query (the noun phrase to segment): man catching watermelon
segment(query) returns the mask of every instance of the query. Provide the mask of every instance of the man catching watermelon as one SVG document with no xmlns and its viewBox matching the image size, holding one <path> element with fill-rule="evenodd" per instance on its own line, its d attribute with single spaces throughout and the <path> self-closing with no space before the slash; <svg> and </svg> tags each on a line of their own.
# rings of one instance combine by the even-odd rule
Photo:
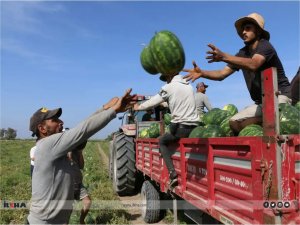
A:
<svg viewBox="0 0 300 225">
<path fill-rule="evenodd" d="M 266 69 L 272 67 L 277 67 L 278 89 L 280 92 L 278 99 L 279 103 L 291 103 L 290 94 L 290 84 L 286 76 L 281 62 L 274 47 L 269 43 L 270 36 L 269 32 L 264 29 L 264 18 L 255 12 L 245 17 L 239 19 L 234 23 L 238 34 L 244 42 L 245 46 L 234 56 L 223 52 L 212 44 L 208 45 L 211 50 L 207 52 L 208 63 L 219 62 L 224 62 L 228 64 L 221 70 L 207 71 L 199 68 L 195 62 L 193 62 L 194 69 L 184 69 L 184 71 L 189 73 L 183 77 L 193 82 L 200 77 L 220 81 L 224 79 L 240 69 L 242 70 L 247 87 L 254 104 L 247 107 L 243 110 L 235 115 L 230 120 L 230 125 L 232 129 L 236 134 L 245 127 L 250 124 L 262 124 L 262 109 L 261 72 Z"/>
</svg>

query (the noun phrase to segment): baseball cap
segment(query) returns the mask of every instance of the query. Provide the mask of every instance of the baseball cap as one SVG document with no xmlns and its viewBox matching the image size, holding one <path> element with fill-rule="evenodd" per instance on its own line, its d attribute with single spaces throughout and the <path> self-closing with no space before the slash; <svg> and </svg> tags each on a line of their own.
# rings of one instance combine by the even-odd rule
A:
<svg viewBox="0 0 300 225">
<path fill-rule="evenodd" d="M 203 83 L 205 82 L 199 82 L 196 86 L 197 89 L 201 87 L 203 87 L 207 88 L 209 86 Z"/>
<path fill-rule="evenodd" d="M 32 136 L 36 135 L 37 127 L 42 121 L 55 117 L 60 117 L 62 113 L 62 109 L 60 108 L 55 109 L 51 110 L 48 109 L 44 107 L 39 109 L 32 115 L 32 116 L 30 119 L 30 123 L 29 130 L 33 132 Z"/>
</svg>

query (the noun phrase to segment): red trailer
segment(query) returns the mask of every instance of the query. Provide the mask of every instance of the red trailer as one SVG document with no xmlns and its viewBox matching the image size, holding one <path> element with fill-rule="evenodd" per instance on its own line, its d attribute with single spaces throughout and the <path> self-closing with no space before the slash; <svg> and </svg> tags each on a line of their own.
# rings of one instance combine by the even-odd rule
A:
<svg viewBox="0 0 300 225">
<path fill-rule="evenodd" d="M 197 216 L 209 215 L 219 222 L 226 224 L 300 224 L 299 204 L 300 156 L 300 135 L 279 135 L 279 120 L 278 116 L 277 87 L 276 69 L 270 68 L 262 73 L 263 99 L 263 122 L 264 136 L 258 137 L 230 137 L 208 138 L 184 138 L 180 140 L 178 145 L 174 146 L 173 163 L 179 178 L 179 185 L 171 192 L 167 188 L 168 172 L 159 151 L 158 139 L 140 138 L 135 138 L 135 169 L 144 175 L 145 180 L 141 193 L 145 203 L 143 217 L 146 222 L 154 222 L 158 220 L 161 207 L 160 200 L 160 193 L 167 193 L 187 203 L 188 212 L 194 212 L 198 210 Z M 164 125 L 161 123 L 162 131 Z M 191 213 L 190 217 L 196 214 Z M 199 221 L 199 217 L 194 219 Z"/>
</svg>

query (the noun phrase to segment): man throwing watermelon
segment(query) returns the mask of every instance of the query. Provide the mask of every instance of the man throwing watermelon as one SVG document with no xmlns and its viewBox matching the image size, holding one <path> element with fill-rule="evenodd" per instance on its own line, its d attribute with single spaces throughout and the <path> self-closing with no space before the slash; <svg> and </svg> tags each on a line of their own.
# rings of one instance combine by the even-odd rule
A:
<svg viewBox="0 0 300 225">
<path fill-rule="evenodd" d="M 262 124 L 262 115 L 261 76 L 261 72 L 266 69 L 272 67 L 277 67 L 278 84 L 278 88 L 280 92 L 278 99 L 279 103 L 291 103 L 290 94 L 290 84 L 286 76 L 281 62 L 274 47 L 269 43 L 270 36 L 269 32 L 264 29 L 264 18 L 255 12 L 245 17 L 239 19 L 234 23 L 238 34 L 244 42 L 245 46 L 234 56 L 223 52 L 212 44 L 208 44 L 208 46 L 211 50 L 207 52 L 208 63 L 219 62 L 226 62 L 227 64 L 222 70 L 207 71 L 199 68 L 193 60 L 194 69 L 184 69 L 184 71 L 189 73 L 184 77 L 193 82 L 200 77 L 220 81 L 224 79 L 240 69 L 242 70 L 247 87 L 254 104 L 247 107 L 230 119 L 230 125 L 233 131 L 237 133 L 246 126 L 250 124 Z"/>
</svg>

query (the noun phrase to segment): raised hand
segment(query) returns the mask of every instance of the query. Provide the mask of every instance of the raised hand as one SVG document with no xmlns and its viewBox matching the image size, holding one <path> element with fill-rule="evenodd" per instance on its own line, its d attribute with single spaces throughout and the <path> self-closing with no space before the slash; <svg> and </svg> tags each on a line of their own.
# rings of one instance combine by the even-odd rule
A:
<svg viewBox="0 0 300 225">
<path fill-rule="evenodd" d="M 208 44 L 208 47 L 212 48 L 210 49 L 212 50 L 205 52 L 208 54 L 210 54 L 205 58 L 209 60 L 208 63 L 218 62 L 222 61 L 224 57 L 224 53 L 217 48 L 217 47 L 212 44 Z"/>
<path fill-rule="evenodd" d="M 116 111 L 116 113 L 123 112 L 132 107 L 136 102 L 137 101 L 133 99 L 137 96 L 135 95 L 130 95 L 130 94 L 132 90 L 131 88 L 127 90 L 126 89 L 124 96 L 120 97 L 114 106 L 111 107 Z"/>
<path fill-rule="evenodd" d="M 201 77 L 202 76 L 202 72 L 200 68 L 198 66 L 195 61 L 191 62 L 193 63 L 193 67 L 195 68 L 191 69 L 184 69 L 181 71 L 187 72 L 189 73 L 182 78 L 184 78 L 188 81 L 192 80 L 190 81 L 194 82 L 197 79 Z"/>
</svg>

